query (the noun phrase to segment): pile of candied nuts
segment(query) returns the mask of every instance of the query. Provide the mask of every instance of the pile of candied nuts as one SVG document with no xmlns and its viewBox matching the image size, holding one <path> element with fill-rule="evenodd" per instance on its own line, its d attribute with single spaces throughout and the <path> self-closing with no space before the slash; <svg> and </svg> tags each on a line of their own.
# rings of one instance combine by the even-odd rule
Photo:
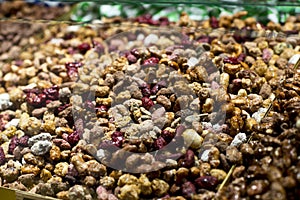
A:
<svg viewBox="0 0 300 200">
<path fill-rule="evenodd" d="M 1 186 L 63 199 L 125 199 L 295 199 L 300 192 L 299 132 L 300 128 L 300 72 L 298 68 L 300 18 L 292 16 L 282 25 L 271 22 L 264 26 L 251 17 L 242 19 L 246 12 L 240 12 L 233 15 L 201 21 L 190 20 L 188 15 L 183 13 L 178 22 L 169 22 L 165 17 L 155 21 L 148 15 L 132 19 L 107 19 L 106 23 L 81 26 L 62 24 L 38 26 L 42 33 L 30 35 L 13 45 L 23 45 L 18 56 L 3 51 L 0 57 L 0 111 L 0 170 Z M 226 185 L 219 187 L 226 178 Z"/>
</svg>

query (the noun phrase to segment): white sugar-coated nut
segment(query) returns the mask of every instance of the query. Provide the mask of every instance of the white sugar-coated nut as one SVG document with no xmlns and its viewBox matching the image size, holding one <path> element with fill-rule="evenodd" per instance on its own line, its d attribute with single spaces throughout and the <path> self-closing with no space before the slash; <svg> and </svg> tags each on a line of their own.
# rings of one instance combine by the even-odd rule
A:
<svg viewBox="0 0 300 200">
<path fill-rule="evenodd" d="M 147 46 L 151 44 L 155 44 L 158 40 L 159 39 L 157 35 L 155 34 L 150 34 L 145 38 L 144 42 L 145 46 Z"/>
<path fill-rule="evenodd" d="M 50 151 L 51 147 L 52 147 L 52 143 L 49 141 L 39 141 L 35 143 L 34 144 L 31 148 L 32 153 L 35 155 L 43 155 Z"/>
<path fill-rule="evenodd" d="M 16 127 L 19 123 L 20 119 L 14 118 L 16 119 L 13 119 L 6 124 L 5 127 L 6 129 L 11 126 L 15 126 Z"/>
<path fill-rule="evenodd" d="M 7 93 L 4 93 L 0 94 L 0 99 L 3 100 L 9 100 L 10 98 L 9 94 Z"/>
<path fill-rule="evenodd" d="M 50 41 L 51 44 L 58 45 L 58 46 L 64 42 L 64 40 L 60 38 L 52 38 Z"/>
<path fill-rule="evenodd" d="M 296 54 L 294 55 L 289 59 L 288 63 L 292 64 L 296 64 L 297 62 L 300 58 L 300 54 Z"/>
<path fill-rule="evenodd" d="M 36 135 L 30 138 L 29 138 L 28 142 L 29 146 L 35 145 L 33 144 L 39 141 L 50 141 L 52 137 L 50 133 L 42 133 L 37 135 Z"/>
<path fill-rule="evenodd" d="M 78 25 L 70 25 L 72 26 L 68 26 L 66 29 L 67 32 L 77 32 L 80 28 L 82 26 Z"/>
<path fill-rule="evenodd" d="M 263 117 L 265 113 L 267 110 L 267 108 L 258 108 L 260 109 L 256 112 L 252 114 L 252 118 L 253 118 L 259 123 Z"/>
<path fill-rule="evenodd" d="M 31 89 L 33 89 L 37 87 L 37 84 L 35 83 L 31 83 L 25 86 L 22 86 L 18 87 L 22 90 Z"/>
<path fill-rule="evenodd" d="M 200 157 L 201 160 L 205 162 L 207 162 L 209 158 L 209 155 L 211 150 L 209 149 L 207 150 L 205 150 Z"/>
<path fill-rule="evenodd" d="M 230 145 L 231 146 L 235 146 L 237 147 L 246 141 L 247 137 L 246 139 L 246 134 L 244 133 L 238 133 L 234 138 Z"/>
<path fill-rule="evenodd" d="M 199 62 L 197 58 L 193 57 L 189 58 L 189 60 L 187 62 L 187 63 L 190 67 L 194 66 Z"/>
<path fill-rule="evenodd" d="M 3 93 L 1 94 L 0 95 L 0 110 L 4 110 L 10 107 L 10 105 L 11 107 L 13 103 L 10 101 L 10 97 L 8 93 Z"/>
</svg>

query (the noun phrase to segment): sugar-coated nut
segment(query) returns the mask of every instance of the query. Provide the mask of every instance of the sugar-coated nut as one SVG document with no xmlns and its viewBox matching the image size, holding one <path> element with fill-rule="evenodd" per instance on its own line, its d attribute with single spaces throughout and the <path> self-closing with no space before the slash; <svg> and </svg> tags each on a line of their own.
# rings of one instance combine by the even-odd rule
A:
<svg viewBox="0 0 300 200">
<path fill-rule="evenodd" d="M 27 153 L 23 155 L 23 158 L 26 163 L 29 164 L 40 166 L 40 167 L 44 165 L 45 161 L 43 157 L 34 155 L 35 154 L 29 153 Z"/>
<path fill-rule="evenodd" d="M 188 168 L 192 167 L 195 163 L 195 156 L 194 151 L 193 151 L 190 149 L 188 149 L 185 153 L 184 157 L 181 159 L 180 159 L 178 163 L 180 164 L 178 165 L 184 167 Z"/>
<path fill-rule="evenodd" d="M 162 175 L 164 181 L 169 182 L 174 181 L 175 176 L 176 172 L 176 169 L 170 169 L 172 170 L 167 170 L 163 172 L 163 177 Z"/>
<path fill-rule="evenodd" d="M 121 176 L 120 177 L 117 184 L 121 187 L 127 184 L 127 185 L 134 184 L 138 183 L 138 178 L 132 175 L 129 174 L 125 174 Z"/>
<path fill-rule="evenodd" d="M 52 175 L 50 171 L 46 169 L 42 169 L 40 173 L 40 178 L 45 182 L 47 182 L 52 176 Z"/>
<path fill-rule="evenodd" d="M 58 198 L 64 200 L 69 200 L 69 192 L 67 191 L 61 191 L 57 193 L 56 196 Z"/>
<path fill-rule="evenodd" d="M 190 173 L 192 177 L 198 177 L 200 174 L 200 170 L 198 166 L 196 167 L 197 166 L 192 166 L 194 167 L 190 168 Z"/>
<path fill-rule="evenodd" d="M 189 173 L 189 170 L 187 168 L 181 167 L 176 171 L 175 177 L 175 181 L 177 182 L 181 182 L 187 178 Z"/>
<path fill-rule="evenodd" d="M 57 127 L 55 131 L 55 134 L 59 136 L 62 136 L 64 132 L 65 133 L 70 134 L 73 132 L 74 132 L 74 130 L 68 127 Z"/>
<path fill-rule="evenodd" d="M 246 139 L 246 134 L 244 133 L 238 133 L 234 138 L 231 143 L 230 146 L 235 146 L 237 147 L 246 141 L 247 137 Z"/>
<path fill-rule="evenodd" d="M 0 95 L 0 110 L 4 110 L 8 108 L 14 104 L 10 101 L 10 97 L 9 93 L 3 93 L 1 94 Z"/>
<path fill-rule="evenodd" d="M 190 148 L 194 149 L 198 149 L 200 148 L 202 143 L 203 143 L 203 139 L 195 130 L 191 129 L 186 129 L 182 134 L 183 139 L 184 137 L 185 144 L 189 146 Z"/>
<path fill-rule="evenodd" d="M 55 166 L 54 173 L 59 176 L 63 177 L 67 175 L 68 171 L 69 164 L 66 162 L 59 162 L 61 163 L 57 163 Z"/>
<path fill-rule="evenodd" d="M 239 90 L 237 95 L 239 96 L 246 97 L 247 95 L 247 91 L 245 89 L 241 89 Z"/>
<path fill-rule="evenodd" d="M 52 144 L 50 141 L 39 141 L 35 143 L 31 148 L 32 153 L 36 155 L 43 155 L 49 152 L 51 148 Z"/>
<path fill-rule="evenodd" d="M 205 163 L 201 163 L 199 167 L 200 171 L 200 176 L 205 176 L 209 175 L 211 168 L 210 164 L 206 162 Z"/>
<path fill-rule="evenodd" d="M 194 99 L 190 104 L 190 109 L 196 111 L 200 110 L 200 99 L 198 98 Z"/>
<path fill-rule="evenodd" d="M 55 131 L 56 126 L 56 122 L 55 122 L 54 118 L 49 120 L 44 120 L 43 125 L 42 123 L 41 129 L 45 131 L 50 133 L 54 133 Z"/>
<path fill-rule="evenodd" d="M 4 182 L 9 183 L 13 182 L 13 181 L 17 180 L 20 173 L 19 169 L 12 167 L 14 166 L 8 167 L 10 166 L 5 167 L 3 165 L 0 169 L 1 178 L 2 177 Z"/>
<path fill-rule="evenodd" d="M 257 74 L 262 77 L 263 77 L 266 72 L 268 68 L 268 65 L 261 59 L 257 59 L 253 65 L 252 65 L 251 69 L 254 69 Z"/>
<path fill-rule="evenodd" d="M 242 96 L 239 96 L 235 98 L 230 101 L 234 104 L 236 104 L 234 105 L 240 107 L 243 106 L 248 105 L 248 102 L 246 98 Z"/>
<path fill-rule="evenodd" d="M 269 184 L 267 180 L 254 180 L 248 185 L 247 189 L 247 193 L 249 196 L 253 196 L 261 194 L 266 190 Z"/>
<path fill-rule="evenodd" d="M 139 194 L 140 196 L 141 191 L 140 187 L 138 185 L 132 184 L 131 185 L 127 184 L 120 188 L 120 194 L 118 194 L 118 197 L 122 200 L 138 200 L 139 198 Z"/>
<path fill-rule="evenodd" d="M 71 187 L 68 192 L 69 192 L 68 197 L 69 195 L 69 200 L 77 200 L 79 199 L 92 200 L 93 198 L 88 188 L 80 185 L 76 185 L 72 187 Z"/>
<path fill-rule="evenodd" d="M 115 179 L 116 180 L 120 179 L 118 178 L 121 177 L 123 173 L 122 172 L 121 170 L 116 170 L 112 171 L 109 175 L 111 177 Z"/>
<path fill-rule="evenodd" d="M 294 188 L 296 185 L 296 180 L 291 176 L 288 176 L 284 177 L 282 182 L 284 183 L 282 183 L 283 187 L 288 188 Z"/>
<path fill-rule="evenodd" d="M 244 122 L 241 116 L 240 115 L 236 115 L 231 118 L 230 119 L 230 133 L 233 134 L 238 133 L 240 131 L 244 124 Z"/>
<path fill-rule="evenodd" d="M 95 96 L 100 97 L 105 97 L 109 94 L 110 88 L 107 86 L 100 86 L 98 87 L 97 87 L 95 92 Z"/>
<path fill-rule="evenodd" d="M 112 98 L 111 97 L 105 98 L 101 98 L 97 97 L 96 99 L 96 103 L 100 105 L 111 106 L 112 102 Z"/>
<path fill-rule="evenodd" d="M 268 83 L 264 83 L 261 88 L 259 94 L 260 95 L 261 95 L 263 99 L 264 99 L 268 98 L 271 93 L 272 93 L 272 89 L 270 85 Z"/>
<path fill-rule="evenodd" d="M 205 101 L 205 102 L 202 107 L 202 113 L 211 113 L 213 110 L 214 100 L 211 98 L 207 98 Z"/>
<path fill-rule="evenodd" d="M 106 173 L 107 172 L 106 167 L 105 165 L 99 163 L 98 161 L 94 160 L 90 160 L 86 162 L 88 173 L 90 175 L 96 178 L 98 178 L 100 176 L 104 176 Z"/>
<path fill-rule="evenodd" d="M 230 77 L 228 73 L 222 72 L 224 73 L 220 74 L 220 80 L 219 84 L 224 87 L 224 88 L 226 91 L 229 85 L 229 79 Z"/>
<path fill-rule="evenodd" d="M 260 48 L 256 47 L 252 48 L 249 49 L 249 54 L 253 56 L 254 57 L 258 57 L 262 55 L 262 52 Z"/>
<path fill-rule="evenodd" d="M 235 167 L 235 168 L 232 174 L 233 177 L 236 178 L 243 176 L 243 174 L 245 171 L 245 166 L 242 165 L 240 166 Z"/>
<path fill-rule="evenodd" d="M 215 192 L 211 191 L 207 191 L 209 190 L 206 191 L 202 194 L 197 194 L 193 195 L 193 199 L 197 200 L 206 199 L 213 199 L 217 197 L 215 196 L 217 196 Z"/>
<path fill-rule="evenodd" d="M 224 180 L 226 176 L 227 175 L 225 171 L 220 169 L 211 169 L 210 171 L 210 175 L 216 177 L 219 181 L 219 182 Z"/>
<path fill-rule="evenodd" d="M 9 138 L 5 135 L 7 134 L 3 134 L 1 131 L 0 136 L 0 142 L 2 143 L 9 142 Z M 0 162 L 1 163 L 3 163 L 3 161 Z M 2 158 L 1 160 L 3 160 Z"/>
<path fill-rule="evenodd" d="M 230 163 L 238 164 L 242 162 L 242 153 L 238 151 L 238 149 L 234 146 L 229 146 L 226 150 L 226 159 L 228 159 L 228 161 L 232 162 Z"/>
<path fill-rule="evenodd" d="M 267 41 L 263 41 L 258 43 L 258 47 L 262 50 L 268 48 L 268 42 Z"/>
<path fill-rule="evenodd" d="M 54 196 L 54 193 L 53 188 L 52 188 L 50 183 L 39 183 L 39 184 L 35 186 L 36 192 L 38 194 L 40 194 L 46 196 Z"/>
<path fill-rule="evenodd" d="M 21 173 L 24 174 L 32 174 L 32 173 L 36 175 L 38 175 L 40 172 L 40 168 L 37 166 L 29 164 L 24 164 L 26 165 L 22 165 L 21 168 Z"/>
<path fill-rule="evenodd" d="M 96 191 L 98 200 L 108 200 L 106 199 L 113 200 L 118 200 L 116 196 L 107 191 L 108 190 L 104 187 L 100 185 L 100 186 L 97 187 Z"/>
<path fill-rule="evenodd" d="M 224 72 L 229 73 L 227 74 L 233 75 L 240 71 L 242 68 L 240 64 L 232 65 L 234 64 L 225 63 L 224 66 Z"/>
<path fill-rule="evenodd" d="M 50 133 L 41 133 L 39 134 L 34 136 L 30 138 L 29 137 L 28 144 L 30 146 L 31 146 L 35 144 L 36 142 L 41 141 L 50 141 L 52 136 L 51 135 Z"/>
<path fill-rule="evenodd" d="M 100 186 L 101 185 L 107 189 L 109 189 L 113 188 L 113 187 L 115 183 L 115 179 L 113 177 L 107 176 L 105 176 L 101 178 L 99 182 L 100 182 Z"/>
<path fill-rule="evenodd" d="M 50 154 L 49 152 L 50 156 L 50 159 L 54 161 L 59 161 L 61 157 L 60 148 L 58 146 L 54 145 L 53 144 L 51 149 L 50 150 Z"/>
<path fill-rule="evenodd" d="M 31 188 L 33 186 L 34 182 L 34 180 L 35 174 L 22 174 L 24 175 L 20 175 L 18 178 L 19 183 L 20 182 L 28 188 Z"/>
<path fill-rule="evenodd" d="M 184 182 L 181 186 L 181 190 L 184 197 L 189 198 L 193 197 L 194 194 L 196 194 L 196 189 L 195 185 L 191 182 L 189 181 Z"/>
<path fill-rule="evenodd" d="M 243 143 L 245 144 L 241 144 L 240 148 L 240 152 L 241 150 L 242 154 L 247 155 L 253 155 L 254 154 L 254 150 L 252 149 L 251 145 L 247 144 L 249 143 Z"/>
<path fill-rule="evenodd" d="M 11 101 L 14 103 L 20 103 L 24 100 L 23 96 L 24 98 L 24 93 L 21 88 L 15 87 L 17 88 L 13 88 L 13 89 L 9 91 L 10 102 Z"/>
<path fill-rule="evenodd" d="M 280 69 L 285 69 L 287 65 L 288 62 L 287 59 L 280 57 L 275 61 L 275 66 L 276 66 Z"/>
<path fill-rule="evenodd" d="M 124 91 L 122 91 L 118 93 L 115 99 L 115 101 L 116 103 L 123 102 L 126 100 L 130 99 L 131 97 L 130 91 L 126 90 Z"/>
<path fill-rule="evenodd" d="M 12 136 L 16 135 L 17 128 L 15 126 L 11 126 L 7 128 L 3 131 L 2 132 L 1 134 L 5 135 L 9 138 L 14 137 Z"/>
<path fill-rule="evenodd" d="M 68 159 L 71 153 L 71 151 L 69 150 L 63 150 L 65 151 L 61 151 L 61 159 L 65 160 Z"/>
<path fill-rule="evenodd" d="M 211 166 L 215 168 L 219 166 L 220 162 L 219 158 L 220 152 L 218 148 L 214 147 L 213 146 L 210 150 L 209 155 L 209 159 L 208 161 Z"/>
<path fill-rule="evenodd" d="M 29 115 L 27 113 L 23 113 L 20 118 L 19 126 L 21 130 L 22 130 L 28 134 L 31 135 L 35 135 L 39 133 L 42 124 L 40 120 L 34 117 L 29 117 Z"/>
<path fill-rule="evenodd" d="M 71 146 L 66 140 L 58 138 L 56 138 L 52 140 L 53 143 L 61 149 L 64 150 L 71 149 Z"/>
<path fill-rule="evenodd" d="M 280 54 L 282 53 L 284 49 L 286 49 L 288 45 L 286 44 L 288 43 L 282 42 L 280 43 L 279 43 L 273 47 L 274 52 L 279 55 Z"/>
<path fill-rule="evenodd" d="M 38 118 L 39 118 L 43 115 L 46 110 L 47 112 L 47 108 L 45 107 L 41 107 L 43 108 L 37 108 L 32 111 L 32 116 Z"/>
<path fill-rule="evenodd" d="M 161 95 L 159 95 L 156 100 L 158 104 L 159 104 L 163 105 L 166 109 L 167 110 L 171 109 L 171 103 L 170 99 L 165 96 Z"/>
<path fill-rule="evenodd" d="M 254 129 L 253 128 L 257 123 L 257 121 L 253 118 L 247 118 L 246 121 L 245 127 L 246 131 L 250 132 Z"/>
<path fill-rule="evenodd" d="M 218 183 L 219 182 L 217 178 L 213 176 L 201 176 L 195 180 L 195 183 L 198 187 L 206 189 L 213 190 L 215 189 Z"/>
<path fill-rule="evenodd" d="M 84 92 L 89 91 L 89 85 L 84 83 L 76 82 L 73 86 L 73 90 L 79 93 L 80 93 Z"/>
<path fill-rule="evenodd" d="M 160 197 L 167 193 L 167 190 L 168 192 L 170 186 L 169 186 L 168 182 L 167 184 L 164 180 L 157 179 L 157 178 L 153 180 L 152 182 L 152 186 L 153 194 L 154 192 L 155 196 Z"/>
<path fill-rule="evenodd" d="M 76 169 L 79 173 L 80 174 L 86 174 L 87 172 L 88 167 L 83 158 L 82 159 L 82 154 L 77 154 L 73 156 L 72 157 L 70 162 L 74 165 Z"/>
<path fill-rule="evenodd" d="M 86 176 L 83 181 L 83 184 L 89 187 L 91 187 L 95 185 L 97 181 L 93 176 Z"/>
<path fill-rule="evenodd" d="M 140 179 L 139 177 L 139 182 L 142 196 L 143 195 L 147 195 L 145 196 L 152 194 L 151 182 L 150 182 L 148 178 L 145 174 L 141 174 Z"/>
</svg>

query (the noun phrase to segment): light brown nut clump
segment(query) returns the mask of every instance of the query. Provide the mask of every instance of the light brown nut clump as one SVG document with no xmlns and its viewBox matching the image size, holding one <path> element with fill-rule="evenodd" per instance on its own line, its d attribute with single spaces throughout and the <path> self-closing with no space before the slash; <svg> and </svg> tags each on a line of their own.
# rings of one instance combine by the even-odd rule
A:
<svg viewBox="0 0 300 200">
<path fill-rule="evenodd" d="M 162 180 L 158 179 L 154 179 L 152 182 L 152 188 L 153 192 L 155 195 L 156 196 L 160 197 L 167 193 L 167 190 L 168 192 L 170 186 L 169 185 L 169 184 Z"/>
</svg>

